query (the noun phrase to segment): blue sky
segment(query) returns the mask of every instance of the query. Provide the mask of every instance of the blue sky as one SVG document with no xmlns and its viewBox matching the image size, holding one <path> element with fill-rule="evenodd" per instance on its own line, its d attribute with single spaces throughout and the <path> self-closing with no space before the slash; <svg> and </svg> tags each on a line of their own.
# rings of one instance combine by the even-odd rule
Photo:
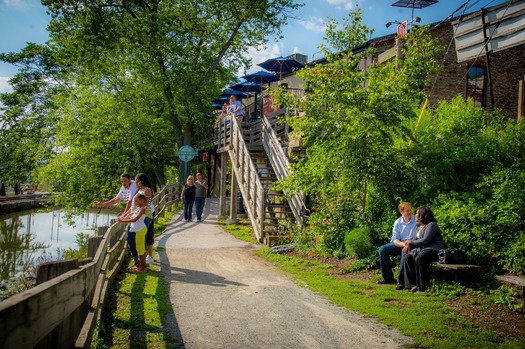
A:
<svg viewBox="0 0 525 349">
<path fill-rule="evenodd" d="M 391 6 L 396 0 L 299 0 L 295 2 L 306 4 L 296 12 L 296 18 L 290 18 L 289 23 L 283 30 L 284 39 L 278 41 L 272 40 L 265 48 L 255 49 L 250 49 L 249 54 L 253 61 L 253 65 L 247 72 L 254 72 L 261 69 L 256 64 L 273 57 L 301 53 L 307 55 L 309 61 L 320 58 L 319 45 L 323 43 L 324 29 L 328 17 L 336 19 L 340 19 L 357 5 L 362 9 L 364 22 L 369 27 L 374 29 L 373 38 L 393 33 L 397 30 L 395 25 L 386 29 L 385 24 L 390 21 L 401 21 L 412 19 L 412 9 L 395 7 Z M 0 0 L 0 31 L 2 38 L 0 42 L 0 52 L 16 52 L 23 48 L 27 42 L 44 43 L 48 38 L 46 28 L 49 18 L 39 0 Z M 439 2 L 426 8 L 414 10 L 414 15 L 421 18 L 421 25 L 440 21 L 448 17 L 464 3 L 468 3 L 466 13 L 473 12 L 481 8 L 487 8 L 507 1 L 505 0 L 440 0 Z M 9 91 L 8 79 L 16 73 L 16 67 L 0 63 L 0 92 Z M 459 13 L 463 13 L 463 8 Z"/>
</svg>

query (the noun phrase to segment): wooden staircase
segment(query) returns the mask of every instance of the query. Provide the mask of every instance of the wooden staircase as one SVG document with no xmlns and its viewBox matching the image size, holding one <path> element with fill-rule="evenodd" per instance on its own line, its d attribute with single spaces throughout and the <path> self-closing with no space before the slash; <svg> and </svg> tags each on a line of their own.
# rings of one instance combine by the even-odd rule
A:
<svg viewBox="0 0 525 349">
<path fill-rule="evenodd" d="M 265 240 L 270 240 L 270 238 L 286 232 L 286 228 L 289 224 L 296 223 L 296 220 L 288 202 L 284 197 L 283 192 L 272 189 L 273 184 L 278 180 L 278 178 L 265 151 L 263 145 L 257 146 L 249 146 L 251 157 L 254 162 L 260 180 L 266 195 L 266 205 L 264 219 L 264 232 Z"/>
<path fill-rule="evenodd" d="M 285 128 L 277 123 L 277 116 L 285 111 L 281 110 L 255 122 L 240 125 L 229 118 L 223 119 L 219 126 L 217 144 L 218 152 L 227 150 L 232 164 L 232 170 L 242 196 L 244 205 L 253 227 L 258 240 L 269 244 L 272 239 L 280 234 L 287 234 L 286 228 L 294 224 L 304 225 L 304 217 L 306 210 L 302 196 L 297 194 L 287 200 L 282 193 L 271 188 L 276 180 L 285 178 L 288 174 L 288 161 L 278 140 L 275 129 L 282 132 Z"/>
</svg>

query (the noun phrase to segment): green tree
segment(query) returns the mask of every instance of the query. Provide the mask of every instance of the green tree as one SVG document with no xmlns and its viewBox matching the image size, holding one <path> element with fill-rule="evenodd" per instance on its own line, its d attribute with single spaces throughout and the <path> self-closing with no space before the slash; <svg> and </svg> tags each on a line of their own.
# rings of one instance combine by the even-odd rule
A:
<svg viewBox="0 0 525 349">
<path fill-rule="evenodd" d="M 32 180 L 31 172 L 49 157 L 53 147 L 53 143 L 56 138 L 54 134 L 54 120 L 47 117 L 50 110 L 54 107 L 53 98 L 64 87 L 57 83 L 56 77 L 59 73 L 58 67 L 50 54 L 49 48 L 34 44 L 28 44 L 20 53 L 0 54 L 0 61 L 15 64 L 19 67 L 19 71 L 10 81 L 13 92 L 0 94 L 0 138 L 1 142 L 0 153 L 1 164 L 0 173 L 0 178 L 9 185 L 14 185 Z"/>
<path fill-rule="evenodd" d="M 421 88 L 429 83 L 427 75 L 436 72 L 438 68 L 434 58 L 438 48 L 437 44 L 423 28 L 413 28 L 404 44 L 404 60 L 373 65 L 363 69 L 360 63 L 370 59 L 375 50 L 353 50 L 364 42 L 371 32 L 362 23 L 361 10 L 351 12 L 341 30 L 337 22 L 331 20 L 327 32 L 327 45 L 323 48 L 330 63 L 302 69 L 298 74 L 305 82 L 306 96 L 301 98 L 285 94 L 277 96 L 278 102 L 293 110 L 301 111 L 296 114 L 288 115 L 286 120 L 290 125 L 295 135 L 301 137 L 306 149 L 306 157 L 292 164 L 292 175 L 282 184 L 290 190 L 300 190 L 314 200 L 315 212 L 310 218 L 311 227 L 322 240 L 328 252 L 339 250 L 344 246 L 344 233 L 365 222 L 365 218 L 376 209 L 366 204 L 375 200 L 387 201 L 391 207 L 398 194 L 396 179 L 399 178 L 399 169 L 405 162 L 410 131 L 406 126 L 416 117 L 415 107 L 426 97 Z M 399 140 L 404 140 L 404 151 L 399 151 Z"/>
<path fill-rule="evenodd" d="M 194 136 L 202 136 L 202 113 L 208 110 L 209 100 L 220 93 L 221 89 L 231 81 L 239 66 L 249 63 L 243 56 L 248 47 L 264 44 L 268 35 L 279 34 L 281 25 L 285 23 L 291 12 L 299 6 L 289 0 L 241 1 L 199 1 L 189 0 L 172 2 L 150 1 L 123 2 L 119 1 L 95 1 L 44 0 L 53 17 L 49 27 L 53 44 L 64 63 L 75 67 L 76 81 L 96 83 L 104 83 L 113 76 L 116 67 L 120 67 L 136 81 L 144 81 L 160 93 L 168 119 L 172 127 L 177 147 L 187 144 L 194 145 Z"/>
</svg>

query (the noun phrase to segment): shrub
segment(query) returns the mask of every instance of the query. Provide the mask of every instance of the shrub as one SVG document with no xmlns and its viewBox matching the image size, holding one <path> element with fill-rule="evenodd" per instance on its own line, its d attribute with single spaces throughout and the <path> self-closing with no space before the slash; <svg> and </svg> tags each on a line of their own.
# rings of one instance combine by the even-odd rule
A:
<svg viewBox="0 0 525 349">
<path fill-rule="evenodd" d="M 344 242 L 346 250 L 348 256 L 352 258 L 362 258 L 367 257 L 370 253 L 371 246 L 369 230 L 366 226 L 361 226 L 363 227 L 356 228 L 345 234 Z"/>
</svg>

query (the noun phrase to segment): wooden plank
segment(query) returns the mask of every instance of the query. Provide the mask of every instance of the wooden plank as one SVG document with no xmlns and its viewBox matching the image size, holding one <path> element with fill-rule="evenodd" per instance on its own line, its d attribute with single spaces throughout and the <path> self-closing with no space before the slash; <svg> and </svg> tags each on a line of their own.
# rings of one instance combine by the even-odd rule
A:
<svg viewBox="0 0 525 349">
<path fill-rule="evenodd" d="M 461 264 L 450 264 L 436 263 L 438 262 L 434 263 L 434 264 L 441 268 L 445 269 L 458 270 L 476 269 L 481 268 L 481 267 L 477 265 Z"/>
<path fill-rule="evenodd" d="M 48 262 L 40 264 L 37 269 L 36 281 L 36 285 L 39 285 L 56 277 L 79 267 L 79 263 L 78 259 L 67 259 L 69 260 L 64 260 Z"/>
<path fill-rule="evenodd" d="M 74 348 L 78 349 L 82 348 L 82 349 L 91 347 L 91 339 L 93 331 L 95 326 L 94 326 L 96 319 L 96 311 L 92 308 L 87 315 L 83 326 L 78 337 L 75 343 L 75 347 Z"/>
<path fill-rule="evenodd" d="M 496 278 L 501 281 L 504 281 L 509 283 L 514 284 L 518 286 L 525 287 L 525 276 L 511 275 L 497 275 Z"/>
<path fill-rule="evenodd" d="M 94 270 L 95 263 L 90 263 L 88 267 L 68 272 L 22 293 L 13 296 L 0 303 L 0 348 L 29 348 L 35 345 L 56 327 L 75 310 L 82 305 L 87 296 L 91 293 Z"/>
</svg>

